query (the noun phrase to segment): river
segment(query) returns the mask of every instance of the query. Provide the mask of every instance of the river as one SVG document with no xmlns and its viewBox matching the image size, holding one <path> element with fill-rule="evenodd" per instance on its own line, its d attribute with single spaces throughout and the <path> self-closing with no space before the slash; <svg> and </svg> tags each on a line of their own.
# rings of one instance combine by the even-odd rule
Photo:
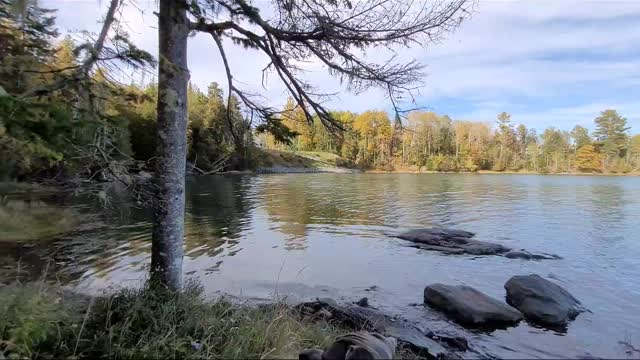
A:
<svg viewBox="0 0 640 360">
<path fill-rule="evenodd" d="M 405 317 L 425 329 L 463 335 L 479 353 L 505 358 L 612 357 L 640 357 L 626 343 L 640 347 L 640 178 L 626 177 L 442 174 L 281 174 L 254 176 L 213 176 L 188 179 L 184 273 L 201 281 L 209 295 L 223 293 L 254 299 L 332 297 L 342 301 L 354 301 L 366 295 L 374 307 Z M 29 248 L 8 251 L 28 265 L 35 259 L 52 259 L 57 279 L 82 292 L 96 292 L 119 286 L 137 286 L 147 275 L 150 253 L 150 212 L 135 205 L 126 191 L 114 193 L 106 210 L 92 201 L 56 200 L 83 213 L 106 213 L 105 226 Z M 516 327 L 490 332 L 465 330 L 439 313 L 414 303 L 422 303 L 424 286 L 434 283 L 466 284 L 499 299 L 505 298 L 504 283 L 513 275 L 537 273 L 564 286 L 590 310 L 573 321 L 565 334 L 530 326 L 525 321 Z M 496 242 L 512 248 L 559 254 L 563 260 L 528 261 L 492 256 L 448 255 L 407 247 L 404 241 L 387 236 L 404 229 L 439 226 L 475 231 L 477 239 Z"/>
</svg>

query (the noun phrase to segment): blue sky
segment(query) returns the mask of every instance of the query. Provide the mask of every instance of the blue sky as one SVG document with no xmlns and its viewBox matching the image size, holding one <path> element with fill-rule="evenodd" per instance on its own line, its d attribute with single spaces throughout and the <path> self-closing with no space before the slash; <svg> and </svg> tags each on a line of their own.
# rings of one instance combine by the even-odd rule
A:
<svg viewBox="0 0 640 360">
<path fill-rule="evenodd" d="M 417 105 L 459 119 L 493 122 L 500 111 L 511 112 L 513 121 L 541 130 L 549 125 L 569 131 L 576 123 L 593 129 L 593 120 L 603 109 L 614 108 L 627 118 L 634 134 L 640 131 L 640 1 L 575 1 L 571 0 L 491 1 L 480 0 L 473 16 L 445 40 L 427 48 L 399 49 L 400 58 L 416 59 L 427 65 L 427 74 L 416 96 Z M 304 65 L 309 71 L 306 77 L 320 90 L 341 93 L 331 101 L 331 107 L 355 111 L 374 109 L 390 110 L 390 104 L 381 91 L 373 90 L 357 95 L 348 93 L 316 61 Z M 272 75 L 264 89 L 260 84 L 260 71 L 267 62 L 264 56 L 251 51 L 229 47 L 227 51 L 238 78 L 247 89 L 262 93 L 274 104 L 283 104 L 286 98 L 283 85 Z M 93 0 L 40 0 L 41 6 L 59 9 L 58 24 L 62 31 L 95 30 L 107 1 Z M 199 35 L 190 39 L 188 58 L 192 81 L 203 89 L 212 80 L 224 85 L 225 77 L 214 45 L 209 36 Z M 131 6 L 125 8 L 123 14 L 135 42 L 152 53 L 156 53 L 157 41 L 154 12 L 157 1 L 138 1 L 139 10 Z M 384 54 L 375 53 L 367 55 L 370 60 L 382 59 Z M 265 0 L 253 1 L 260 7 L 268 7 L 270 3 Z"/>
</svg>

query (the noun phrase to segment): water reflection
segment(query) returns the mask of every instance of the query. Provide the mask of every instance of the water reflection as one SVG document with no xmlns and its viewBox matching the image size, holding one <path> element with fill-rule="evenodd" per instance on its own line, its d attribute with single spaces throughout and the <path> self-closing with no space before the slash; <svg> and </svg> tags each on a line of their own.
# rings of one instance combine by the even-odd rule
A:
<svg viewBox="0 0 640 360">
<path fill-rule="evenodd" d="M 636 178 L 482 175 L 400 174 L 302 174 L 257 176 L 217 176 L 188 179 L 186 199 L 185 274 L 200 278 L 208 292 L 225 291 L 239 296 L 268 298 L 275 293 L 287 293 L 303 298 L 318 296 L 344 297 L 347 302 L 366 295 L 375 306 L 408 317 L 426 329 L 447 331 L 468 337 L 480 350 L 501 357 L 575 357 L 587 354 L 604 357 L 625 356 L 615 344 L 626 336 L 633 343 L 640 343 L 640 303 L 636 300 L 640 294 L 640 243 L 636 240 L 640 229 L 640 180 Z M 79 231 L 52 242 L 1 249 L 9 258 L 19 258 L 38 272 L 53 264 L 55 277 L 82 289 L 98 290 L 141 280 L 147 275 L 150 251 L 150 211 L 140 208 L 126 191 L 114 191 L 111 206 L 105 210 L 95 199 L 58 195 L 43 201 L 64 204 L 81 213 L 101 214 L 101 227 Z M 525 325 L 491 334 L 470 333 L 429 309 L 406 306 L 421 301 L 423 286 L 436 282 L 471 285 L 496 298 L 504 297 L 503 283 L 512 275 L 534 273 L 554 278 L 573 293 L 593 312 L 581 315 L 563 337 Z M 409 248 L 401 241 L 386 236 L 401 229 L 436 225 L 450 226 L 474 231 L 483 240 L 496 241 L 512 247 L 559 254 L 565 260 L 550 262 L 527 262 L 494 257 L 447 256 Z M 365 291 L 374 284 L 378 291 Z"/>
</svg>

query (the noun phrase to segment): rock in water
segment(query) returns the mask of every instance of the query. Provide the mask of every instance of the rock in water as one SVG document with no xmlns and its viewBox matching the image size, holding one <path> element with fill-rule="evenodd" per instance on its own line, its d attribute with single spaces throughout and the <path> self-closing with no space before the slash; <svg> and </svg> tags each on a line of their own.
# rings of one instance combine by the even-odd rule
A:
<svg viewBox="0 0 640 360">
<path fill-rule="evenodd" d="M 521 276 L 513 276 L 504 286 L 507 292 L 507 302 L 511 305 L 519 309 L 529 321 L 545 326 L 554 327 L 565 327 L 569 321 L 574 319 L 580 312 L 584 311 L 579 301 L 575 298 L 567 291 L 558 285 L 536 274 Z"/>
<path fill-rule="evenodd" d="M 456 351 L 465 351 L 469 348 L 461 349 L 455 346 L 450 347 L 447 341 L 442 342 L 448 346 L 443 346 L 440 341 L 432 339 L 426 336 L 417 328 L 406 322 L 397 321 L 386 315 L 372 309 L 353 306 L 344 306 L 337 304 L 334 300 L 324 298 L 313 302 L 303 303 L 296 307 L 304 316 L 317 317 L 318 313 L 325 310 L 332 312 L 331 321 L 353 329 L 364 330 L 383 334 L 395 338 L 401 344 L 410 348 L 422 356 L 439 359 L 444 358 L 448 359 L 458 358 Z M 300 354 L 300 359 L 313 360 L 321 360 L 323 352 L 319 350 L 306 350 Z"/>
<path fill-rule="evenodd" d="M 492 255 L 501 254 L 509 251 L 510 249 L 498 244 L 470 239 L 475 235 L 467 231 L 461 230 L 437 228 L 427 228 L 425 229 L 419 229 L 411 230 L 395 236 L 399 238 L 419 244 L 417 247 L 429 250 L 455 254 Z"/>
<path fill-rule="evenodd" d="M 512 307 L 486 295 L 475 289 L 464 285 L 454 286 L 439 284 L 434 284 L 426 287 L 424 293 L 424 303 L 447 314 L 452 318 L 462 324 L 477 327 L 499 327 L 518 323 L 523 317 L 521 313 Z"/>
<path fill-rule="evenodd" d="M 429 338 L 415 329 L 406 327 L 391 326 L 387 326 L 385 333 L 387 335 L 395 338 L 407 345 L 412 351 L 416 352 L 419 356 L 423 356 L 432 359 L 446 359 L 455 358 L 454 354 L 445 348 L 436 341 Z"/>
<path fill-rule="evenodd" d="M 359 331 L 346 334 L 339 337 L 328 347 L 324 351 L 316 350 L 305 350 L 299 354 L 299 359 L 304 360 L 325 360 L 386 359 L 391 359 L 395 358 L 397 342 L 395 338 L 391 337 L 387 337 L 377 333 L 372 333 L 364 331 Z"/>
<path fill-rule="evenodd" d="M 510 251 L 502 255 L 507 258 L 513 259 L 536 260 L 554 260 L 563 259 L 560 256 L 552 254 L 540 253 L 541 254 L 533 253 L 529 252 L 525 250 L 518 251 Z"/>
</svg>

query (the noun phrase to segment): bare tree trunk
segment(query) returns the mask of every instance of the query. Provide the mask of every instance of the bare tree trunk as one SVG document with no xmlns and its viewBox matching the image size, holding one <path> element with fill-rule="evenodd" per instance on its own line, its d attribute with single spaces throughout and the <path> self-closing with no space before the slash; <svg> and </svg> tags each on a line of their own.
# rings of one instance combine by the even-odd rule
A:
<svg viewBox="0 0 640 360">
<path fill-rule="evenodd" d="M 187 45 L 188 29 L 186 13 L 186 2 L 179 0 L 160 0 L 159 29 L 159 71 L 157 113 L 157 143 L 156 176 L 157 195 L 153 217 L 151 273 L 151 282 L 164 286 L 171 290 L 180 290 L 182 283 L 182 272 L 184 225 L 186 146 L 187 112 L 187 88 L 189 77 L 187 66 Z"/>
</svg>

